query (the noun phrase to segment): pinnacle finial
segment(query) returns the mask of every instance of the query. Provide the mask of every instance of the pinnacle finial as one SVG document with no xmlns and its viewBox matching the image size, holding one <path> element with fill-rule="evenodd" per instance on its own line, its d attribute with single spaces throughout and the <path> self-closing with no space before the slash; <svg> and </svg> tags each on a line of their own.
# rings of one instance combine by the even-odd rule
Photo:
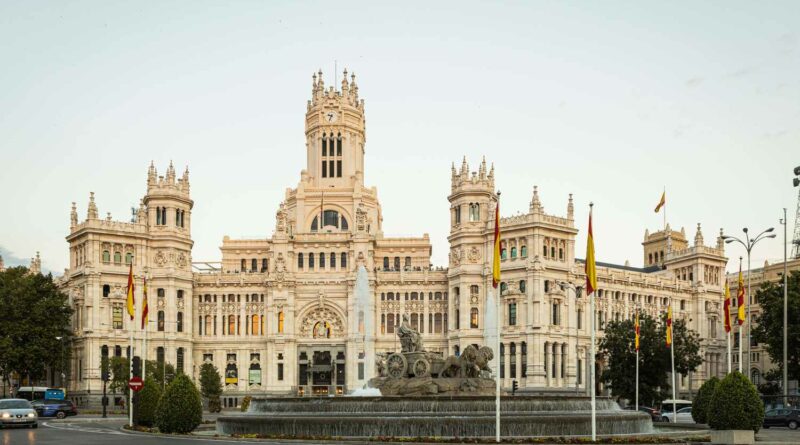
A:
<svg viewBox="0 0 800 445">
<path fill-rule="evenodd" d="M 574 217 L 574 210 L 573 195 L 571 192 L 569 195 L 567 213 L 567 218 L 569 219 L 573 219 Z"/>
</svg>

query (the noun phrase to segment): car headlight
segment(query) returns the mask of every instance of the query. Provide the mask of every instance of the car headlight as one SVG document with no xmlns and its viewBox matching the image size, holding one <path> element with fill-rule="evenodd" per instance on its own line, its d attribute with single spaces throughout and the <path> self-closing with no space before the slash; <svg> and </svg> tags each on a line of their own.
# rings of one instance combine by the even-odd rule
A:
<svg viewBox="0 0 800 445">
<path fill-rule="evenodd" d="M 36 417 L 36 414 L 32 412 L 27 415 L 29 416 L 27 417 L 32 418 Z"/>
<path fill-rule="evenodd" d="M 2 413 L 2 418 L 10 418 L 10 413 L 4 412 L 6 413 Z"/>
</svg>

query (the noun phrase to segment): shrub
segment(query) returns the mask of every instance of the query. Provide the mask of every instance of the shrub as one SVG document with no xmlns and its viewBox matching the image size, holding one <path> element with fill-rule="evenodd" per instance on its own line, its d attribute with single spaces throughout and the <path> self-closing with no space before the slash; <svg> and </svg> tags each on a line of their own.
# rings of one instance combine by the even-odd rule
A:
<svg viewBox="0 0 800 445">
<path fill-rule="evenodd" d="M 692 417 L 695 422 L 698 423 L 704 424 L 708 422 L 707 415 L 710 402 L 716 388 L 721 381 L 715 376 L 707 380 L 700 388 L 696 397 L 694 398 L 692 406 Z"/>
<path fill-rule="evenodd" d="M 252 398 L 251 396 L 246 396 L 242 399 L 241 406 L 241 411 L 246 413 L 248 409 Z"/>
<path fill-rule="evenodd" d="M 170 383 L 158 404 L 156 415 L 156 425 L 162 433 L 188 433 L 195 429 L 202 421 L 202 405 L 199 392 L 193 382 L 185 374 L 180 374 Z"/>
<path fill-rule="evenodd" d="M 214 396 L 208 398 L 207 408 L 210 413 L 217 413 L 221 412 L 221 401 L 219 396 Z"/>
<path fill-rule="evenodd" d="M 144 381 L 144 385 L 141 391 L 135 395 L 134 416 L 134 424 L 148 427 L 152 427 L 155 423 L 156 411 L 162 395 L 162 391 L 161 386 L 154 381 L 149 379 Z"/>
<path fill-rule="evenodd" d="M 707 409 L 707 420 L 710 427 L 717 430 L 751 429 L 756 433 L 761 428 L 764 416 L 764 406 L 754 385 L 741 373 L 734 371 L 726 376 L 716 387 Z"/>
</svg>

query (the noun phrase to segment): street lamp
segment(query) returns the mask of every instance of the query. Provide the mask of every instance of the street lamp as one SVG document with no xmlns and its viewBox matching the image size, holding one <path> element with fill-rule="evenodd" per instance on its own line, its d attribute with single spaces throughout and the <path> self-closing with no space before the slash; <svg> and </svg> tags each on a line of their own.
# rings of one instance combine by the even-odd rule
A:
<svg viewBox="0 0 800 445">
<path fill-rule="evenodd" d="M 788 297 L 787 266 L 787 208 L 783 208 L 784 217 L 778 221 L 784 226 L 784 260 L 783 283 L 783 301 L 784 305 L 783 310 L 783 383 L 782 387 L 784 394 L 788 394 L 788 374 L 787 351 L 788 302 Z M 786 399 L 784 399 L 784 406 L 786 406 Z M 795 178 L 795 182 L 797 183 L 799 179 Z"/>
<path fill-rule="evenodd" d="M 751 359 L 751 344 L 750 340 L 751 330 L 751 323 L 750 302 L 752 298 L 751 293 L 751 252 L 754 246 L 760 241 L 767 238 L 776 238 L 773 227 L 768 228 L 753 238 L 750 238 L 748 228 L 744 227 L 743 231 L 745 235 L 744 240 L 728 235 L 723 235 L 722 238 L 726 244 L 737 242 L 741 244 L 745 249 L 747 253 L 747 268 L 748 274 L 747 295 L 747 299 L 745 303 L 747 307 L 747 361 L 748 378 L 753 379 L 750 371 Z M 740 351 L 743 351 L 743 345 L 740 341 Z M 740 372 L 742 367 L 742 361 L 740 361 Z"/>
</svg>

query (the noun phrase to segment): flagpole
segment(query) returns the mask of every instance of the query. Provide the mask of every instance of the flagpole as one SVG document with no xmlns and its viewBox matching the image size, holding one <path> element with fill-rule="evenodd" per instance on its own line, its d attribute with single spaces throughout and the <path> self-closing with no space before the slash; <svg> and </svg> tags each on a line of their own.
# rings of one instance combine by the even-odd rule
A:
<svg viewBox="0 0 800 445">
<path fill-rule="evenodd" d="M 664 200 L 664 206 L 663 204 L 664 209 L 663 216 L 663 225 L 665 233 L 665 237 L 666 235 L 666 200 Z M 663 192 L 663 196 L 665 196 L 665 187 L 664 185 Z"/>
<path fill-rule="evenodd" d="M 134 317 L 131 317 L 130 322 L 129 328 L 130 334 L 130 344 L 129 367 L 129 377 L 132 378 L 133 376 L 133 361 L 135 353 L 134 346 L 134 338 L 133 334 L 134 326 Z M 133 425 L 133 390 L 129 387 L 129 400 L 128 407 L 129 421 L 129 425 L 132 429 Z"/>
<path fill-rule="evenodd" d="M 727 357 L 728 373 L 731 373 L 732 369 L 731 358 L 731 335 L 729 331 L 727 334 L 726 332 L 727 344 Z"/>
<path fill-rule="evenodd" d="M 590 368 L 590 381 L 591 407 L 591 427 L 592 441 L 596 441 L 596 411 L 595 376 L 595 361 L 596 353 L 595 349 L 596 337 L 596 317 L 595 298 L 588 294 L 590 301 L 590 310 L 592 314 L 591 333 L 591 339 L 590 358 L 591 362 L 587 364 Z M 593 207 L 593 203 L 590 202 L 590 230 L 589 237 L 593 237 L 591 230 L 591 220 Z M 592 252 L 593 257 L 590 261 L 594 262 L 594 253 Z M 593 239 L 592 241 L 592 251 L 593 249 Z M 592 289 L 592 294 L 594 293 L 594 289 Z"/>
<path fill-rule="evenodd" d="M 739 327 L 738 331 L 739 339 L 738 357 L 739 367 L 739 372 L 743 374 L 743 338 L 742 333 L 744 325 L 741 322 L 738 315 L 741 310 L 740 306 L 745 304 L 745 300 L 743 297 L 741 304 L 738 300 L 738 295 L 740 291 L 741 286 L 741 282 L 737 280 L 737 324 Z M 740 255 L 739 280 L 741 277 L 741 268 L 742 258 Z"/>
<path fill-rule="evenodd" d="M 500 392 L 501 388 L 500 384 L 499 371 L 496 380 L 496 398 L 495 402 L 496 414 L 496 443 L 501 441 L 500 435 L 501 431 L 500 420 Z M 498 351 L 498 370 L 499 370 L 501 358 L 499 354 L 500 348 L 500 324 L 501 320 L 500 313 L 500 296 L 498 291 L 498 298 L 496 298 L 496 325 L 497 329 L 496 338 L 496 351 Z"/>
<path fill-rule="evenodd" d="M 637 309 L 636 318 L 636 322 L 635 341 L 638 344 L 635 344 L 636 350 L 636 362 L 635 399 L 635 404 L 637 413 L 639 409 L 639 347 L 638 343 L 639 335 L 638 328 L 639 330 L 639 318 L 638 307 Z"/>
<path fill-rule="evenodd" d="M 670 341 L 671 365 L 672 383 L 673 419 L 673 423 L 677 423 L 676 396 L 676 381 L 674 359 L 675 340 L 674 335 L 674 331 L 671 324 L 667 329 L 669 329 Z M 670 297 L 669 306 L 670 315 L 672 315 L 672 297 Z"/>
</svg>

